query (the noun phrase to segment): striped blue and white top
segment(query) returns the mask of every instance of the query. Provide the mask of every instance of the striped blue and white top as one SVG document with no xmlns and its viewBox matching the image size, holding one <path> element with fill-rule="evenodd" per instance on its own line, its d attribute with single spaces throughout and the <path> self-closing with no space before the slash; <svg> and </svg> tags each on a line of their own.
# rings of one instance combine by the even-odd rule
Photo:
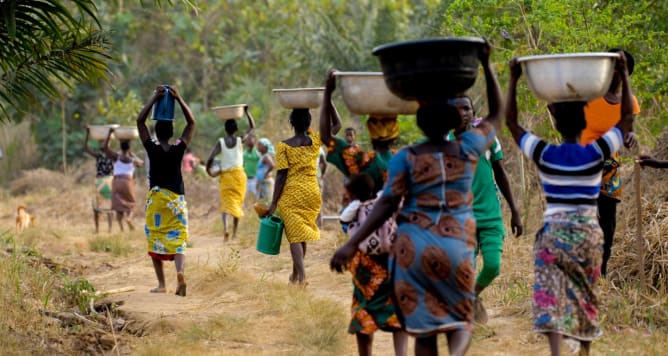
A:
<svg viewBox="0 0 668 356">
<path fill-rule="evenodd" d="M 563 211 L 573 211 L 583 208 L 596 208 L 600 188 L 603 162 L 621 147 L 623 140 L 621 129 L 614 127 L 593 143 L 585 146 L 575 143 L 564 143 L 559 145 L 549 144 L 533 134 L 526 132 L 521 136 L 519 143 L 521 149 L 527 157 L 535 162 L 539 170 L 539 176 L 542 183 L 547 202 L 546 216 Z"/>
</svg>

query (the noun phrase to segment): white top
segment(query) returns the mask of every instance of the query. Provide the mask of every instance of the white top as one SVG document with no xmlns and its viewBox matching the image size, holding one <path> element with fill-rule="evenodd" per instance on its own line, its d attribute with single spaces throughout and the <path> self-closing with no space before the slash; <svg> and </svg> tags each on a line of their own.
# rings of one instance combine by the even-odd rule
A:
<svg viewBox="0 0 668 356">
<path fill-rule="evenodd" d="M 219 141 L 221 148 L 221 160 L 220 164 L 221 168 L 221 172 L 224 171 L 239 167 L 243 167 L 243 148 L 242 141 L 241 137 L 237 137 L 237 141 L 234 147 L 230 148 L 227 147 L 223 138 L 219 139 Z"/>
<path fill-rule="evenodd" d="M 114 162 L 113 173 L 115 175 L 127 175 L 131 177 L 132 177 L 134 172 L 135 168 L 133 161 L 126 163 L 122 162 L 119 158 Z"/>
</svg>

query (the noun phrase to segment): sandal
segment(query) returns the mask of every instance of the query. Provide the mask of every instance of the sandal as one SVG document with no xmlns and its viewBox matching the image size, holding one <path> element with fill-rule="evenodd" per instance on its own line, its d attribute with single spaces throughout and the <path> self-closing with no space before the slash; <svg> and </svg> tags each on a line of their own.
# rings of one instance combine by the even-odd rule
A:
<svg viewBox="0 0 668 356">
<path fill-rule="evenodd" d="M 186 285 L 184 276 L 183 272 L 178 272 L 177 275 L 178 286 L 175 293 L 176 295 L 184 297 L 186 296 Z"/>
</svg>

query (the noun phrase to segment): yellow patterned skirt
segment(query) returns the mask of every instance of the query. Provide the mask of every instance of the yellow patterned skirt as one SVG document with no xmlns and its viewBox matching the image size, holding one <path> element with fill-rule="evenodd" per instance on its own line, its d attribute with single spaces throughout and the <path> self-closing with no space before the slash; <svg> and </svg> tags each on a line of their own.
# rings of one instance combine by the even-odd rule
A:
<svg viewBox="0 0 668 356">
<path fill-rule="evenodd" d="M 237 167 L 221 172 L 219 180 L 219 186 L 221 201 L 220 211 L 223 213 L 228 213 L 234 217 L 238 218 L 243 216 L 243 201 L 246 191 L 246 187 L 247 179 L 243 167 Z"/>
<path fill-rule="evenodd" d="M 188 220 L 187 205 L 184 195 L 177 194 L 167 189 L 158 187 L 154 187 L 147 193 L 146 206 L 146 211 L 145 232 L 147 237 L 148 247 L 148 251 L 150 255 L 163 255 L 184 254 L 187 245 L 188 235 L 187 218 Z"/>
<path fill-rule="evenodd" d="M 287 179 L 281 196 L 277 205 L 278 210 L 277 214 L 283 219 L 285 232 L 287 240 L 291 243 L 296 243 L 310 241 L 317 241 L 320 237 L 320 231 L 316 224 L 316 221 L 322 202 L 320 190 L 316 176 L 310 177 L 302 177 L 305 179 Z"/>
</svg>

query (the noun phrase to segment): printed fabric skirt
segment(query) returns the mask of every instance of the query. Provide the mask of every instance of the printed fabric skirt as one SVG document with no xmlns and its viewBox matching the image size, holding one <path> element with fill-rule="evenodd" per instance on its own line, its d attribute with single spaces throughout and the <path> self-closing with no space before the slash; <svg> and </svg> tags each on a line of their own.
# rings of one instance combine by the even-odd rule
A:
<svg viewBox="0 0 668 356">
<path fill-rule="evenodd" d="M 475 224 L 466 224 L 467 237 L 463 238 L 441 235 L 413 223 L 404 222 L 399 224 L 396 239 L 393 244 L 389 265 L 394 284 L 394 289 L 398 314 L 405 331 L 414 336 L 421 337 L 457 330 L 472 330 L 473 326 L 474 281 L 473 250 L 475 246 Z"/>
<path fill-rule="evenodd" d="M 95 181 L 95 197 L 93 210 L 97 212 L 102 212 L 111 210 L 112 200 L 112 186 L 113 176 L 107 176 L 97 177 Z"/>
<path fill-rule="evenodd" d="M 246 188 L 247 180 L 246 175 L 242 167 L 237 167 L 221 172 L 219 180 L 220 199 L 221 203 L 220 211 L 223 213 L 228 213 L 234 217 L 238 218 L 243 216 L 243 200 L 246 193 Z"/>
<path fill-rule="evenodd" d="M 135 199 L 133 177 L 126 175 L 114 175 L 112 182 L 112 194 L 111 209 L 117 212 L 130 212 L 134 211 L 136 202 Z"/>
<path fill-rule="evenodd" d="M 388 255 L 367 255 L 358 250 L 347 267 L 353 276 L 353 297 L 351 311 L 351 321 L 348 329 L 349 333 L 373 334 L 378 329 L 391 332 L 402 330 L 396 313 L 392 297 L 393 293 L 391 281 L 388 270 Z"/>
<path fill-rule="evenodd" d="M 570 212 L 556 213 L 545 217 L 545 224 L 537 234 L 533 252 L 535 264 L 535 280 L 533 296 L 534 331 L 540 333 L 555 333 L 583 341 L 590 341 L 602 335 L 597 319 L 598 315 L 599 294 L 597 283 L 600 275 L 603 242 L 602 231 L 599 226 L 595 208 Z"/>
<path fill-rule="evenodd" d="M 177 194 L 167 189 L 158 187 L 154 187 L 147 193 L 146 206 L 145 232 L 147 237 L 148 247 L 148 253 L 154 258 L 166 260 L 173 259 L 173 254 L 184 254 L 187 246 L 188 234 L 188 228 L 187 221 L 188 217 L 187 206 L 184 195 Z"/>
</svg>

